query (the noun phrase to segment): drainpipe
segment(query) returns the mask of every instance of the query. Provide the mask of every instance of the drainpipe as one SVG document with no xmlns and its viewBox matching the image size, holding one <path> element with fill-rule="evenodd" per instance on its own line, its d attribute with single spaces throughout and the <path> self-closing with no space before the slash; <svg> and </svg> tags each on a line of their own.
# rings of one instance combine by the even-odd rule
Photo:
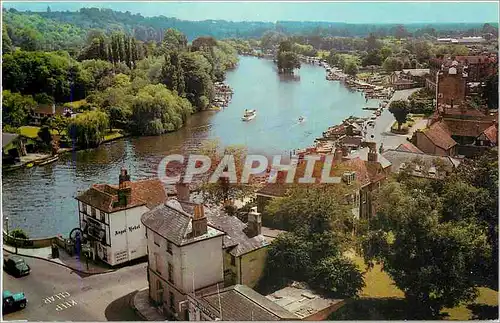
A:
<svg viewBox="0 0 500 323">
<path fill-rule="evenodd" d="M 242 256 L 238 257 L 240 258 L 240 263 L 239 261 L 240 265 L 239 267 L 240 275 L 239 274 L 240 278 L 239 284 L 242 284 Z"/>
</svg>

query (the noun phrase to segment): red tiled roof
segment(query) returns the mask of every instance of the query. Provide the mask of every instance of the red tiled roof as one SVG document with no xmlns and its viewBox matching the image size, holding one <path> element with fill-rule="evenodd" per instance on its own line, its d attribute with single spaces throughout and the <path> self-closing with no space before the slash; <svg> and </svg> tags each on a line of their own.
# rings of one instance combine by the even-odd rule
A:
<svg viewBox="0 0 500 323">
<path fill-rule="evenodd" d="M 449 131 L 446 126 L 446 125 L 441 122 L 437 122 L 432 124 L 430 128 L 423 131 L 424 135 L 435 145 L 445 150 L 448 150 L 457 144 L 451 137 Z"/>
<path fill-rule="evenodd" d="M 491 126 L 482 132 L 486 135 L 485 136 L 493 143 L 496 144 L 498 140 L 498 130 L 496 125 L 493 125 Z"/>
<path fill-rule="evenodd" d="M 139 206 L 145 205 L 150 209 L 151 209 L 167 200 L 167 196 L 164 187 L 161 181 L 157 179 L 151 179 L 140 181 L 127 183 L 128 187 L 131 188 L 131 198 L 125 206 L 117 206 L 113 205 L 118 201 L 118 185 L 100 184 L 94 184 L 91 188 L 79 195 L 76 199 L 103 211 L 110 213 Z"/>
<path fill-rule="evenodd" d="M 458 136 L 478 137 L 480 134 L 491 126 L 491 122 L 478 121 L 474 120 L 454 119 L 444 119 L 443 121 L 446 125 L 448 131 L 451 135 Z"/>
<path fill-rule="evenodd" d="M 415 153 L 423 153 L 420 149 L 411 143 L 410 142 L 406 142 L 399 145 L 395 150 L 400 151 L 410 152 Z"/>
</svg>

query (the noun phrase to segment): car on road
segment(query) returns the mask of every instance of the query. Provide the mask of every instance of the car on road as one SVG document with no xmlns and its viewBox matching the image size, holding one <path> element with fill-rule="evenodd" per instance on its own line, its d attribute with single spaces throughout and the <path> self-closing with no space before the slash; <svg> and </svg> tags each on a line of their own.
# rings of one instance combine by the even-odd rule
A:
<svg viewBox="0 0 500 323">
<path fill-rule="evenodd" d="M 29 275 L 31 270 L 30 266 L 27 264 L 23 258 L 16 255 L 10 255 L 4 258 L 4 269 L 9 273 L 17 277 L 20 277 L 25 275 Z"/>
<path fill-rule="evenodd" d="M 8 290 L 4 290 L 3 293 L 3 311 L 4 313 L 9 312 L 20 309 L 24 309 L 26 306 L 28 301 L 23 292 L 16 293 L 12 293 L 12 292 Z"/>
</svg>

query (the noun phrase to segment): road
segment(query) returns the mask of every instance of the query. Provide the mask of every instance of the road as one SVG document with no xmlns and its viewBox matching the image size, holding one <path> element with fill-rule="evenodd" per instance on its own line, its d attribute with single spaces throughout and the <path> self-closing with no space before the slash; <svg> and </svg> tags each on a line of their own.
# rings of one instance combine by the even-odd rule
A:
<svg viewBox="0 0 500 323">
<path fill-rule="evenodd" d="M 391 133 L 390 129 L 395 120 L 395 119 L 391 112 L 386 108 L 378 118 L 375 122 L 375 127 L 368 131 L 368 135 L 367 138 L 373 140 L 377 143 L 377 149 L 382 142 L 384 149 L 395 148 L 400 144 L 406 142 L 407 135 L 399 135 Z M 396 91 L 392 97 L 390 102 L 398 100 L 406 99 L 413 93 L 419 90 L 421 88 L 415 88 L 417 89 L 412 89 Z"/>
<path fill-rule="evenodd" d="M 24 292 L 28 300 L 27 307 L 23 310 L 4 315 L 3 320 L 54 321 L 137 321 L 141 320 L 129 306 L 129 300 L 137 290 L 147 287 L 146 263 L 120 269 L 115 272 L 86 277 L 82 277 L 66 268 L 46 261 L 30 258 L 25 258 L 26 262 L 30 265 L 32 270 L 30 275 L 20 278 L 15 278 L 3 271 L 3 289 L 15 292 Z"/>
</svg>

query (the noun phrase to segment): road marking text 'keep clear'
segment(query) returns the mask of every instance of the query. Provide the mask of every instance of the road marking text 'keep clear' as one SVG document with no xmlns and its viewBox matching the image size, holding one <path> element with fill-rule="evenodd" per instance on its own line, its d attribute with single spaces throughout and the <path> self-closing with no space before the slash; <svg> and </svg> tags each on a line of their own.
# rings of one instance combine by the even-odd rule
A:
<svg viewBox="0 0 500 323">
<path fill-rule="evenodd" d="M 50 304 L 58 300 L 64 299 L 70 296 L 70 293 L 66 292 L 62 292 L 51 296 L 44 299 L 45 304 Z M 72 299 L 71 299 L 67 301 L 65 301 L 56 305 L 56 311 L 61 311 L 78 304 L 77 303 L 76 301 Z"/>
</svg>

